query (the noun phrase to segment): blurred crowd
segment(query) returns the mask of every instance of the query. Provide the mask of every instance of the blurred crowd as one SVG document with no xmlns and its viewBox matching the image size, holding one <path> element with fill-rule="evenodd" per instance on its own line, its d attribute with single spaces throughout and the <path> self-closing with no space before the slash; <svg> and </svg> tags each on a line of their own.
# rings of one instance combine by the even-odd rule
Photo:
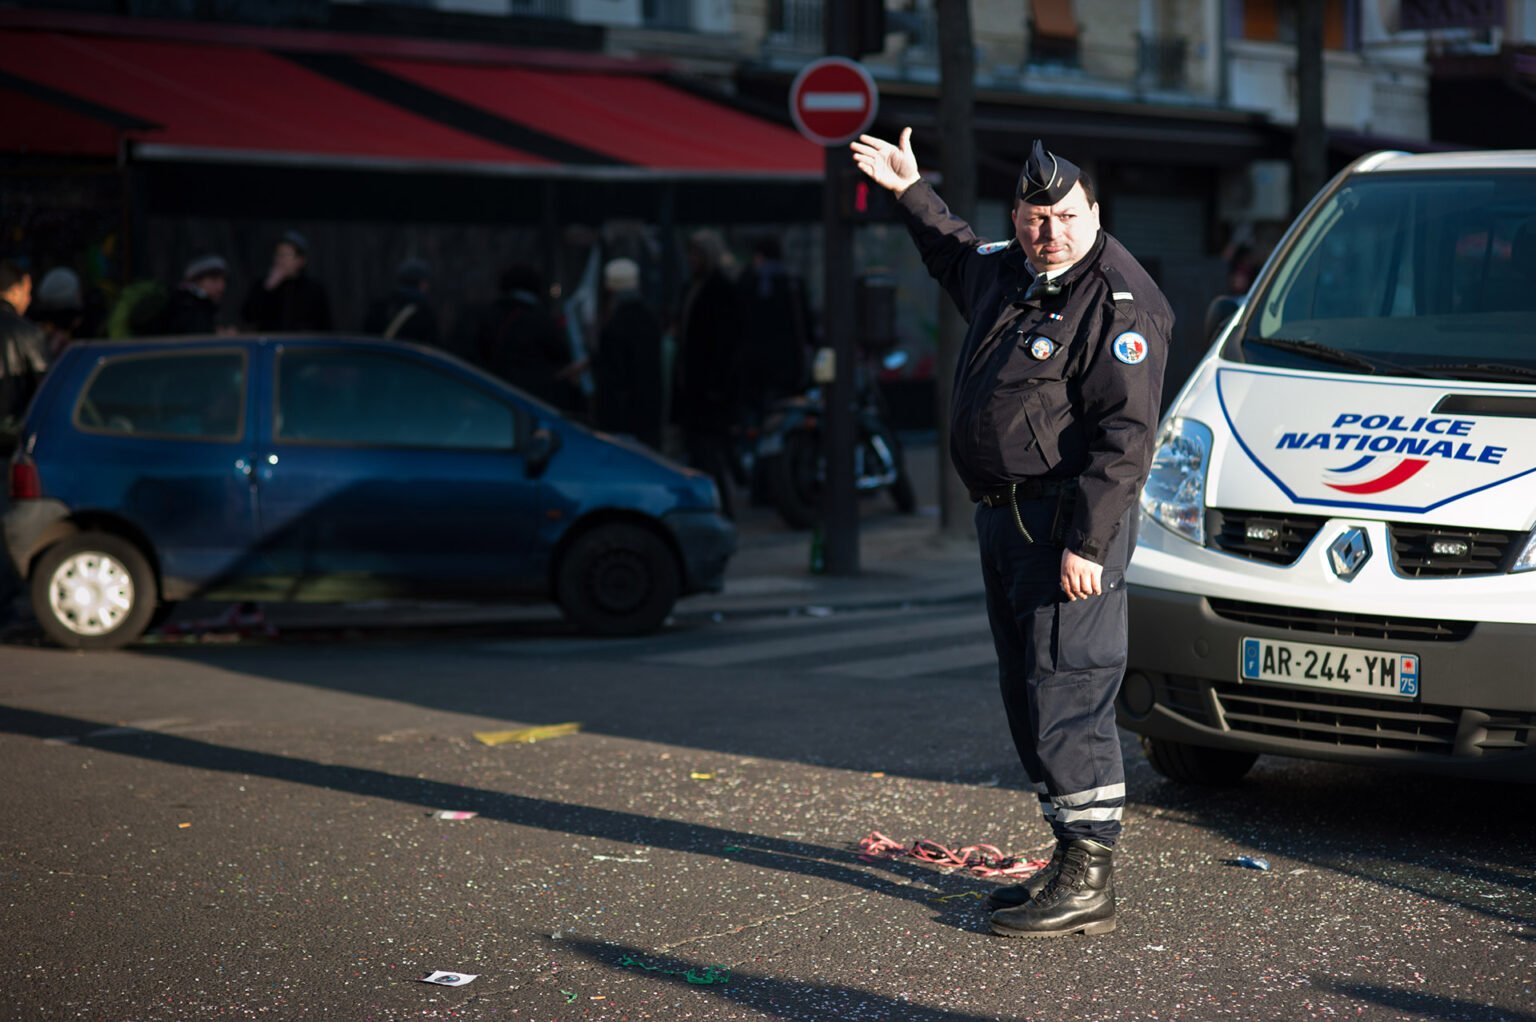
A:
<svg viewBox="0 0 1536 1022">
<path fill-rule="evenodd" d="M 474 311 L 453 352 L 576 419 L 677 455 L 715 477 L 729 510 L 732 436 L 760 418 L 773 401 L 803 389 L 814 332 L 804 281 L 787 269 L 778 239 L 758 238 L 739 273 L 719 233 L 698 229 L 687 238 L 688 278 L 676 296 L 654 301 L 639 262 L 615 258 L 601 266 L 599 296 L 589 317 L 555 301 L 549 284 L 532 265 L 510 265 L 501 273 L 497 299 Z M 321 333 L 360 326 L 363 334 L 446 347 L 433 297 L 432 267 L 424 259 L 406 258 L 368 307 L 362 324 L 336 324 L 325 287 L 309 274 L 310 242 L 291 229 L 276 240 L 265 276 L 253 282 L 237 308 L 227 293 L 231 267 L 220 253 L 204 253 L 187 261 L 177 282 L 140 281 L 124 286 L 110 306 L 86 288 L 73 268 L 55 267 L 35 281 L 24 261 L 0 261 L 0 445 L 13 435 L 32 393 L 58 353 L 77 339 L 236 333 Z"/>
</svg>

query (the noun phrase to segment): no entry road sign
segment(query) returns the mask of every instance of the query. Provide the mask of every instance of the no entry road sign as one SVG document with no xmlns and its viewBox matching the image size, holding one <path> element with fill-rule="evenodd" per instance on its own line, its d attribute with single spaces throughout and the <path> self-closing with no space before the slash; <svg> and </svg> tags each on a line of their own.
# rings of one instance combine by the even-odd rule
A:
<svg viewBox="0 0 1536 1022">
<path fill-rule="evenodd" d="M 789 102 L 792 119 L 801 133 L 815 143 L 829 147 L 845 144 L 869 128 L 875 117 L 878 106 L 878 93 L 874 80 L 863 66 L 847 58 L 827 57 L 813 62 L 801 70 L 792 83 Z"/>
</svg>

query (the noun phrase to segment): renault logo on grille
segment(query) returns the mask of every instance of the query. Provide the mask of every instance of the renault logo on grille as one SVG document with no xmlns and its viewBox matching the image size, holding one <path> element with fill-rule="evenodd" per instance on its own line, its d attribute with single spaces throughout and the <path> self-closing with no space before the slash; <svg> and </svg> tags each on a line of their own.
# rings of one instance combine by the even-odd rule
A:
<svg viewBox="0 0 1536 1022">
<path fill-rule="evenodd" d="M 1369 558 L 1371 553 L 1368 537 L 1363 529 L 1358 527 L 1351 527 L 1341 534 L 1328 548 L 1329 560 L 1334 573 L 1341 579 L 1347 581 L 1352 579 Z"/>
</svg>

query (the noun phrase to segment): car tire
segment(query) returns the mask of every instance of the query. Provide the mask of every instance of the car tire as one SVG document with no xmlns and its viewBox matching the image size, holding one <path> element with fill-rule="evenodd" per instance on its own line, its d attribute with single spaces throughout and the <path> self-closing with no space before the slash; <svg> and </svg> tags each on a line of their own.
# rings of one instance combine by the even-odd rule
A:
<svg viewBox="0 0 1536 1022">
<path fill-rule="evenodd" d="M 62 647 L 84 650 L 106 650 L 122 648 L 140 637 L 147 627 L 158 603 L 155 576 L 142 552 L 133 543 L 105 532 L 87 532 L 73 535 L 48 548 L 34 564 L 29 582 L 33 612 L 46 635 Z"/>
<path fill-rule="evenodd" d="M 1212 748 L 1143 736 L 1141 740 L 1145 757 L 1157 772 L 1170 779 L 1182 783 L 1205 786 L 1223 786 L 1237 783 L 1247 774 L 1257 759 L 1257 755 L 1252 753 Z"/>
<path fill-rule="evenodd" d="M 607 524 L 593 529 L 575 540 L 559 562 L 555 595 L 569 620 L 584 633 L 607 636 L 636 636 L 656 631 L 671 612 L 681 591 L 681 571 L 672 550 L 658 535 L 642 527 L 628 524 Z"/>
</svg>

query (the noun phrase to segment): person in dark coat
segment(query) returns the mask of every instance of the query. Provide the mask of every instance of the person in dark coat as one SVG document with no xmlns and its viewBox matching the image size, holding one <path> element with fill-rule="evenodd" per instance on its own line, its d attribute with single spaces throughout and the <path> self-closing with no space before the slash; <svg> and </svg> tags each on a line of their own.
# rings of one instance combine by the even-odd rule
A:
<svg viewBox="0 0 1536 1022">
<path fill-rule="evenodd" d="M 604 267 L 604 288 L 607 293 L 608 315 L 602 327 L 594 363 L 596 391 L 595 425 L 606 431 L 633 436 L 654 449 L 661 449 L 663 409 L 662 339 L 660 325 L 640 295 L 640 269 L 633 260 L 622 258 L 613 260 Z"/>
<path fill-rule="evenodd" d="M 228 267 L 226 261 L 216 254 L 205 254 L 191 259 L 184 269 L 181 281 L 169 297 L 160 324 L 160 332 L 169 335 L 209 334 L 219 331 L 218 313 L 227 288 Z"/>
<path fill-rule="evenodd" d="M 725 514 L 734 515 L 730 484 L 731 433 L 737 422 L 737 383 L 735 369 L 742 327 L 737 292 L 722 268 L 726 248 L 717 233 L 702 229 L 691 236 L 687 250 L 692 279 L 681 310 L 678 348 L 674 368 L 672 419 L 681 429 L 689 464 L 715 478 Z"/>
<path fill-rule="evenodd" d="M 893 193 L 928 272 L 945 287 L 970 328 L 958 357 L 951 407 L 950 452 L 955 470 L 977 504 L 975 520 L 1005 713 L 1023 766 L 1057 842 L 1050 864 L 1032 881 L 993 890 L 991 931 L 1005 937 L 1047 937 L 1110 932 L 1117 925 L 1112 856 L 1120 835 L 1127 788 L 1114 708 L 1127 660 L 1125 569 L 1135 545 L 1139 492 L 1149 473 L 1174 315 L 1154 280 L 1120 242 L 1101 229 L 1098 199 L 1087 173 L 1037 140 L 1018 178 L 1011 214 L 1014 238 L 985 244 L 922 178 L 905 128 L 897 146 L 866 134 L 852 145 L 855 163 L 873 180 Z"/>
<path fill-rule="evenodd" d="M 306 274 L 309 251 L 309 241 L 299 232 L 291 230 L 286 232 L 274 247 L 273 259 L 266 277 L 254 286 L 242 308 L 242 318 L 252 329 L 261 332 L 328 331 L 332 329 L 332 319 L 328 297 L 323 287 Z"/>
<path fill-rule="evenodd" d="M 773 401 L 799 393 L 804 386 L 807 352 L 811 343 L 809 307 L 802 280 L 787 271 L 778 240 L 764 236 L 754 246 L 751 263 L 736 281 L 744 327 L 737 370 L 743 405 L 750 415 L 760 418 Z"/>
<path fill-rule="evenodd" d="M 501 277 L 501 294 L 482 319 L 478 341 L 481 365 L 510 384 L 563 411 L 574 414 L 584 411 L 585 399 L 574 381 L 581 367 L 572 360 L 570 344 L 560 321 L 547 309 L 543 276 L 531 266 L 520 264 L 508 268 Z"/>
<path fill-rule="evenodd" d="M 436 346 L 440 340 L 437 314 L 430 299 L 430 267 L 423 259 L 409 258 L 402 262 L 396 272 L 396 286 L 389 295 L 372 303 L 365 318 L 364 329 L 366 333 L 393 339 L 408 340 Z"/>
</svg>

